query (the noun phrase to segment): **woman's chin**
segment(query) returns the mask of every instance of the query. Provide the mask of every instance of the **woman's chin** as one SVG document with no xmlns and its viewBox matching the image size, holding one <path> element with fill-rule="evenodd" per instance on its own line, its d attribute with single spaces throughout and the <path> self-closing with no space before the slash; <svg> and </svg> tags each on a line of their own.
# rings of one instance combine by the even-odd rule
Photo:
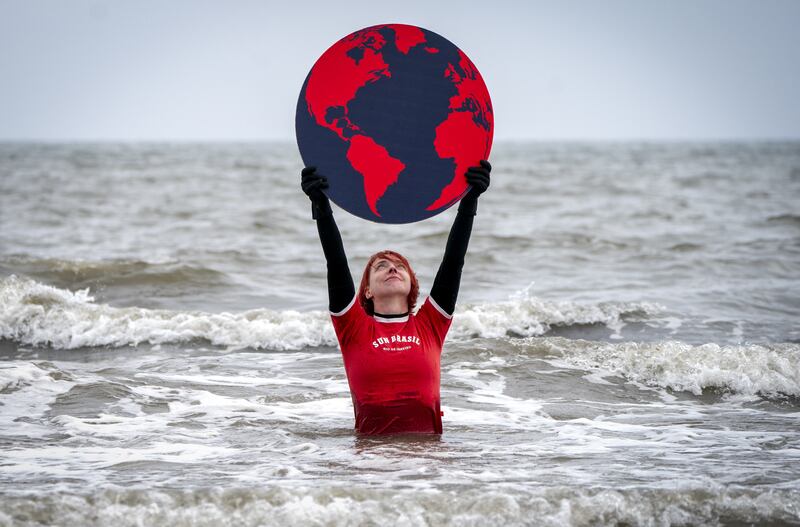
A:
<svg viewBox="0 0 800 527">
<path fill-rule="evenodd" d="M 404 284 L 400 282 L 394 283 L 390 282 L 384 287 L 382 291 L 379 295 L 385 298 L 389 298 L 395 296 L 403 298 L 407 297 L 409 293 L 409 288 Z"/>
</svg>

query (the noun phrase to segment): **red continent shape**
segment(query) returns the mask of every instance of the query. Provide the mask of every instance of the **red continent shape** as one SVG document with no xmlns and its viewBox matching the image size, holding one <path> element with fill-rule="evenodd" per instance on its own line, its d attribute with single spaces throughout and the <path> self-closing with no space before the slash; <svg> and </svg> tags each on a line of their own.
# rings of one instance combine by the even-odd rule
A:
<svg viewBox="0 0 800 527">
<path fill-rule="evenodd" d="M 353 99 L 360 88 L 383 77 L 391 76 L 388 65 L 383 60 L 381 49 L 386 43 L 384 37 L 374 28 L 368 28 L 341 39 L 330 47 L 318 60 L 313 68 L 306 87 L 306 101 L 309 112 L 318 124 L 335 132 L 341 139 L 348 141 L 343 132 L 344 127 L 339 124 L 339 119 L 334 119 L 331 123 L 325 120 L 327 109 L 334 107 L 342 107 L 346 116 L 348 103 Z M 357 61 L 347 54 L 355 48 L 360 48 L 364 55 Z"/>
<path fill-rule="evenodd" d="M 395 183 L 405 164 L 390 155 L 387 149 L 363 133 L 358 126 L 347 118 L 347 104 L 354 99 L 360 88 L 383 77 L 391 77 L 391 73 L 382 56 L 382 49 L 387 42 L 377 29 L 388 27 L 394 31 L 397 49 L 405 54 L 413 47 L 426 41 L 423 31 L 415 26 L 395 24 L 386 26 L 374 26 L 354 33 L 332 45 L 318 60 L 313 68 L 306 87 L 306 101 L 308 110 L 318 125 L 333 131 L 344 141 L 350 143 L 347 153 L 347 158 L 353 168 L 363 176 L 365 193 L 368 204 L 373 213 L 378 216 L 377 203 L 389 186 Z M 328 121 L 326 117 L 329 108 L 342 108 L 343 113 Z M 356 59 L 348 54 L 359 47 L 360 58 Z M 345 127 L 351 132 L 360 132 L 347 137 L 344 133 Z"/>
<path fill-rule="evenodd" d="M 376 216 L 380 217 L 377 208 L 377 202 L 391 185 L 396 182 L 400 173 L 405 169 L 406 165 L 399 160 L 390 156 L 385 148 L 366 135 L 354 135 L 350 141 L 350 146 L 347 153 L 347 159 L 356 171 L 363 176 L 365 196 L 371 210 Z"/>
<path fill-rule="evenodd" d="M 425 36 L 422 30 L 418 27 L 400 24 L 395 24 L 387 26 L 393 30 L 395 34 L 395 40 L 397 49 L 404 54 L 408 54 L 408 51 L 413 47 L 419 44 L 426 42 Z"/>
<path fill-rule="evenodd" d="M 465 54 L 459 50 L 460 58 L 459 64 L 460 72 L 451 63 L 444 73 L 456 86 L 457 94 L 450 98 L 449 105 L 450 111 L 446 120 L 437 126 L 434 146 L 439 157 L 445 159 L 450 158 L 454 159 L 456 166 L 453 180 L 442 189 L 440 196 L 425 209 L 431 211 L 448 205 L 461 196 L 468 187 L 464 175 L 470 166 L 487 157 L 491 149 L 493 126 L 493 112 L 489 95 L 484 82 L 478 70 Z M 488 129 L 476 123 L 476 119 L 485 121 L 488 125 Z"/>
</svg>

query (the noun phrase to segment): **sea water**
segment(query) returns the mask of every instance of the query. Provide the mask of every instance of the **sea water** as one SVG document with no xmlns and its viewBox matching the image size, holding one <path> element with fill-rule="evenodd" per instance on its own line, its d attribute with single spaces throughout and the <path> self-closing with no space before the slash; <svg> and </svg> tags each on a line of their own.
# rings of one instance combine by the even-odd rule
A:
<svg viewBox="0 0 800 527">
<path fill-rule="evenodd" d="M 298 187 L 301 162 L 293 144 L 0 144 L 0 525 L 701 525 L 800 525 L 800 142 L 780 143 L 499 143 L 492 151 L 492 185 L 479 202 L 455 315 L 442 355 L 443 436 L 357 437 L 346 377 L 327 309 L 325 266 L 308 200 Z M 333 205 L 355 282 L 370 254 L 389 247 L 408 256 L 426 295 L 439 264 L 455 209 L 418 224 L 386 227 L 350 216 Z"/>
</svg>

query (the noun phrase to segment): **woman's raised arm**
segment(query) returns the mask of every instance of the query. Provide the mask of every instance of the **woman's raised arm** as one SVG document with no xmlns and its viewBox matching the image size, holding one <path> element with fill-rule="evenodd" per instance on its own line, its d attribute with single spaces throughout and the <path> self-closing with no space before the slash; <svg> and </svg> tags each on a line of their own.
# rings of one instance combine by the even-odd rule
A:
<svg viewBox="0 0 800 527">
<path fill-rule="evenodd" d="M 465 197 L 461 199 L 456 217 L 450 231 L 447 242 L 443 259 L 435 278 L 430 294 L 431 298 L 444 310 L 450 315 L 454 313 L 461 277 L 464 260 L 470 239 L 474 216 L 476 215 L 478 197 L 489 187 L 491 166 L 488 161 L 481 160 L 479 166 L 469 168 L 466 174 L 467 181 L 472 187 Z"/>
<path fill-rule="evenodd" d="M 355 295 L 355 288 L 349 268 L 340 233 L 334 219 L 328 198 L 323 191 L 328 188 L 327 178 L 316 173 L 316 167 L 305 167 L 301 173 L 301 187 L 312 202 L 312 218 L 316 220 L 318 233 L 327 265 L 327 279 L 329 298 L 329 310 L 334 313 L 340 312 L 348 306 Z"/>
</svg>

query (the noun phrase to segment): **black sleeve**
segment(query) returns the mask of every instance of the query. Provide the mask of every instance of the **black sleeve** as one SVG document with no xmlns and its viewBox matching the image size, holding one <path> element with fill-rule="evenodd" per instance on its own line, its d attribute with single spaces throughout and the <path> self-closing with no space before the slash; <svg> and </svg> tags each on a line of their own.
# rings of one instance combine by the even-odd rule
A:
<svg viewBox="0 0 800 527">
<path fill-rule="evenodd" d="M 353 299 L 355 295 L 355 288 L 349 268 L 340 233 L 334 219 L 330 205 L 327 201 L 323 203 L 312 205 L 313 216 L 316 220 L 318 233 L 327 264 L 327 278 L 329 298 L 329 310 L 335 313 L 344 310 Z"/>
<path fill-rule="evenodd" d="M 431 289 L 430 295 L 437 304 L 450 315 L 454 313 L 465 255 L 468 247 L 474 218 L 477 208 L 477 197 L 467 196 L 461 200 L 456 217 L 450 231 L 445 250 L 444 256 Z"/>
</svg>

